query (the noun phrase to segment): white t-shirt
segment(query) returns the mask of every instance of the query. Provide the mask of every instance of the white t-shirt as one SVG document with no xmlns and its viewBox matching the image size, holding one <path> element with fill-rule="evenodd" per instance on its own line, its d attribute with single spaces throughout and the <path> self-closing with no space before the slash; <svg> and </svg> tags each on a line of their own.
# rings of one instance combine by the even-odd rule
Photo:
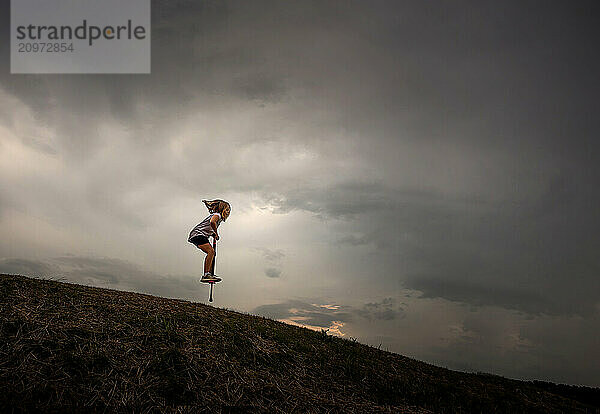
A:
<svg viewBox="0 0 600 414">
<path fill-rule="evenodd" d="M 200 223 L 194 227 L 191 231 L 189 235 L 188 240 L 189 242 L 194 236 L 202 235 L 208 238 L 209 237 L 215 235 L 210 223 L 212 216 L 217 215 L 218 219 L 216 226 L 218 227 L 222 219 L 220 213 L 213 213 L 208 216 Z"/>
</svg>

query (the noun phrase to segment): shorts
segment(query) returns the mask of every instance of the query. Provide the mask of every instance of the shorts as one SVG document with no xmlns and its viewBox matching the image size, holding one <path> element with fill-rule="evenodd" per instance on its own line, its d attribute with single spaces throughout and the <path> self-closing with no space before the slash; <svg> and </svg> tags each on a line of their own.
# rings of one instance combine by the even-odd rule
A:
<svg viewBox="0 0 600 414">
<path fill-rule="evenodd" d="M 206 244 L 210 244 L 209 239 L 205 236 L 201 235 L 197 235 L 188 241 L 196 246 Z"/>
</svg>

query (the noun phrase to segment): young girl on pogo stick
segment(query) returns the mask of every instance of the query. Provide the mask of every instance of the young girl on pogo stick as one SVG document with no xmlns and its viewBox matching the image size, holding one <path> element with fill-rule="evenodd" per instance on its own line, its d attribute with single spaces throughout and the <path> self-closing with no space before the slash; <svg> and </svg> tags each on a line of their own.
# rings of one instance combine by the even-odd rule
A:
<svg viewBox="0 0 600 414">
<path fill-rule="evenodd" d="M 219 236 L 217 230 L 220 223 L 228 218 L 231 208 L 228 202 L 218 199 L 213 201 L 202 200 L 208 209 L 210 214 L 200 223 L 192 229 L 187 240 L 207 254 L 204 263 L 204 271 L 200 282 L 218 282 L 222 279 L 211 274 L 212 263 L 216 253 L 210 243 L 208 238 L 212 236 L 219 241 Z"/>
</svg>

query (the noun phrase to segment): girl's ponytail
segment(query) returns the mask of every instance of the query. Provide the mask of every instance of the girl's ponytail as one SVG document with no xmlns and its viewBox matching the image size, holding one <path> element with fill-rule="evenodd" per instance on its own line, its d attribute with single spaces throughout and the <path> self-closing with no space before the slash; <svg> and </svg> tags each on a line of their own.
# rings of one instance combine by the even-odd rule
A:
<svg viewBox="0 0 600 414">
<path fill-rule="evenodd" d="M 210 214 L 211 213 L 219 213 L 224 221 L 226 220 L 230 213 L 231 208 L 229 203 L 223 200 L 218 199 L 214 200 L 201 200 L 206 206 Z"/>
</svg>

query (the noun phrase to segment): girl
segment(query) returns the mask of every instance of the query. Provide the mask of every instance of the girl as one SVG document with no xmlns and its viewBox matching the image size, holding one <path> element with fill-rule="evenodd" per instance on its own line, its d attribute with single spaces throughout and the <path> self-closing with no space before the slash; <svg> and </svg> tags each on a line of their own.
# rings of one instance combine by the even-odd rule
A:
<svg viewBox="0 0 600 414">
<path fill-rule="evenodd" d="M 201 282 L 218 282 L 222 279 L 210 274 L 215 252 L 209 241 L 208 237 L 212 236 L 217 240 L 219 240 L 217 229 L 220 223 L 226 220 L 230 213 L 231 208 L 228 202 L 219 199 L 211 201 L 202 200 L 208 209 L 210 214 L 200 223 L 191 230 L 188 241 L 196 246 L 207 254 L 204 263 L 204 271 Z"/>
</svg>

